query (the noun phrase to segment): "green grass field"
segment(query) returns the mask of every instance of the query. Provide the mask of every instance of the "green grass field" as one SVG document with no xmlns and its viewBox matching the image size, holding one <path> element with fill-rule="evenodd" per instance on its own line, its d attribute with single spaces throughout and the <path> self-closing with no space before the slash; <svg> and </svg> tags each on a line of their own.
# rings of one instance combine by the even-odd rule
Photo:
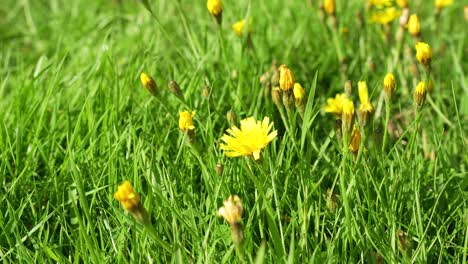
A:
<svg viewBox="0 0 468 264">
<path fill-rule="evenodd" d="M 331 16 L 320 12 L 317 1 L 224 1 L 221 28 L 207 10 L 206 1 L 156 0 L 141 1 L 133 0 L 37 0 L 3 0 L 0 4 L 0 212 L 0 261 L 6 263 L 317 263 L 466 263 L 468 256 L 468 179 L 467 175 L 468 85 L 465 74 L 468 70 L 467 20 L 463 2 L 458 0 L 436 14 L 433 1 L 419 0 L 409 1 L 409 14 L 417 13 L 420 21 L 421 40 L 429 44 L 432 50 L 431 75 L 433 89 L 427 95 L 424 106 L 415 110 L 413 94 L 416 85 L 427 78 L 427 70 L 415 57 L 415 39 L 395 20 L 384 26 L 370 21 L 374 7 L 369 9 L 367 1 L 337 0 L 335 25 Z M 366 80 L 374 112 L 366 126 L 361 128 L 362 142 L 356 155 L 347 149 L 346 137 L 334 115 L 323 112 L 328 99 L 343 92 L 347 79 L 354 85 L 349 97 L 359 109 L 357 81 Z M 263 149 L 257 162 L 250 156 L 229 158 L 220 150 L 222 136 L 231 125 L 226 115 L 229 110 L 237 114 L 237 121 L 250 117 L 260 120 L 269 117 L 279 135 Z M 277 107 L 270 95 L 277 83 L 271 76 L 281 64 L 286 64 L 303 87 L 307 96 L 302 114 L 297 107 Z M 236 193 L 243 203 L 242 225 L 244 240 L 238 247 L 233 242 L 230 224 L 216 214 L 224 200 Z M 123 180 L 130 181 L 147 211 L 151 224 L 141 224 L 113 198 Z M 389 71 L 396 76 L 396 89 L 392 97 L 387 131 L 383 79 Z M 179 111 L 194 111 L 195 139 L 190 143 L 187 133 L 179 131 Z M 140 78 L 142 71 L 153 76 L 159 95 L 153 96 L 143 88 Z M 231 28 L 235 21 L 252 18 L 251 30 L 239 38 Z M 166 88 L 172 79 L 179 84 L 185 99 L 181 100 Z M 405 39 L 396 36 L 401 29 Z"/>
</svg>

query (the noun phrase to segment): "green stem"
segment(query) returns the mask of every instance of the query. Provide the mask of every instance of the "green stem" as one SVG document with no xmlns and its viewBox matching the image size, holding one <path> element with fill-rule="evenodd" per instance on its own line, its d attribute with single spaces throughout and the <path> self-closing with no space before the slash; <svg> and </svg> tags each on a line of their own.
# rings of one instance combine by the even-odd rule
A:
<svg viewBox="0 0 468 264">
<path fill-rule="evenodd" d="M 382 153 L 384 153 L 386 147 L 388 135 L 388 126 L 390 118 L 391 108 L 391 102 L 390 98 L 389 98 L 385 100 L 386 106 L 385 105 L 386 109 L 385 124 L 383 139 L 382 148 Z"/>
<path fill-rule="evenodd" d="M 346 189 L 347 191 L 345 178 L 346 176 L 346 164 L 349 154 L 348 141 L 349 143 L 349 133 L 345 132 L 344 134 L 343 132 L 343 152 L 342 154 L 343 156 L 340 167 L 340 190 L 345 211 L 345 234 L 346 234 L 344 242 L 345 246 L 345 251 L 347 246 L 348 236 L 350 235 L 351 223 L 351 213 L 348 199 Z"/>
</svg>

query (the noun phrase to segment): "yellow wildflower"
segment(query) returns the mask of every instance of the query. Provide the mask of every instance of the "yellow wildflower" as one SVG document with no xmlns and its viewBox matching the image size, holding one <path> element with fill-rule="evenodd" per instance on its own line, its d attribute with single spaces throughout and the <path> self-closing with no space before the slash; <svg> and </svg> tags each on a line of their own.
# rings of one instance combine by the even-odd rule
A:
<svg viewBox="0 0 468 264">
<path fill-rule="evenodd" d="M 367 85 L 365 81 L 361 81 L 359 82 L 358 83 L 358 92 L 360 101 L 360 105 L 358 111 L 358 116 L 363 126 L 365 126 L 370 116 L 373 112 L 373 107 L 369 99 L 368 94 L 368 90 Z"/>
<path fill-rule="evenodd" d="M 379 10 L 375 10 L 371 12 L 371 20 L 372 22 L 380 24 L 385 25 L 391 22 L 400 16 L 401 12 L 396 8 L 394 7 L 387 7 Z"/>
<path fill-rule="evenodd" d="M 207 8 L 210 14 L 217 20 L 218 24 L 221 24 L 222 18 L 222 1 L 220 0 L 207 0 Z"/>
<path fill-rule="evenodd" d="M 234 157 L 252 155 L 255 160 L 260 159 L 260 151 L 267 146 L 269 142 L 276 138 L 277 134 L 276 130 L 270 133 L 269 133 L 273 126 L 273 121 L 271 124 L 268 117 L 264 117 L 262 122 L 256 120 L 252 117 L 251 117 L 241 120 L 240 130 L 236 125 L 227 130 L 227 134 L 224 134 L 221 139 L 225 144 L 221 144 L 221 149 L 226 151 L 225 155 L 229 157 Z"/>
<path fill-rule="evenodd" d="M 398 0 L 396 1 L 398 5 L 402 8 L 404 8 L 408 7 L 408 0 Z"/>
<path fill-rule="evenodd" d="M 426 96 L 426 86 L 424 81 L 422 81 L 418 83 L 414 92 L 414 98 L 415 104 L 419 107 L 420 107 L 424 104 Z"/>
<path fill-rule="evenodd" d="M 335 14 L 336 10 L 335 0 L 324 0 L 324 1 L 323 5 L 325 10 L 328 14 L 333 15 Z"/>
<path fill-rule="evenodd" d="M 408 30 L 411 35 L 415 37 L 419 36 L 420 34 L 420 25 L 418 17 L 416 14 L 414 14 L 410 16 L 408 23 Z"/>
<path fill-rule="evenodd" d="M 294 85 L 293 92 L 296 102 L 297 103 L 301 102 L 304 98 L 305 94 L 305 92 L 303 88 L 300 84 L 301 83 L 295 83 Z"/>
<path fill-rule="evenodd" d="M 353 122 L 354 116 L 354 104 L 350 99 L 346 98 L 343 101 L 342 121 L 342 133 L 345 134 L 349 133 Z"/>
<path fill-rule="evenodd" d="M 430 46 L 426 43 L 422 42 L 418 42 L 416 45 L 416 56 L 419 62 L 425 66 L 429 66 L 431 62 L 432 54 Z"/>
<path fill-rule="evenodd" d="M 280 76 L 279 83 L 281 90 L 286 91 L 284 92 L 289 91 L 293 89 L 295 81 L 294 76 L 289 68 L 284 64 L 280 66 Z"/>
<path fill-rule="evenodd" d="M 369 1 L 370 5 L 371 5 L 379 7 L 392 6 L 392 1 L 390 0 L 371 0 Z"/>
<path fill-rule="evenodd" d="M 394 91 L 396 86 L 395 75 L 394 77 L 393 73 L 388 73 L 384 78 L 384 89 L 385 97 L 386 99 L 390 99 L 393 94 Z"/>
<path fill-rule="evenodd" d="M 140 206 L 140 198 L 138 194 L 134 192 L 133 186 L 132 186 L 130 182 L 126 180 L 122 184 L 118 186 L 118 189 L 116 193 L 115 191 L 114 198 L 118 201 L 119 201 L 126 210 L 130 212 L 135 212 Z"/>
<path fill-rule="evenodd" d="M 346 94 L 338 94 L 334 97 L 336 98 L 328 98 L 327 100 L 327 104 L 324 108 L 323 110 L 327 113 L 331 113 L 337 116 L 337 117 L 341 117 L 343 109 L 343 103 L 346 98 L 347 100 L 347 98 Z"/>
<path fill-rule="evenodd" d="M 219 208 L 217 214 L 219 217 L 223 217 L 230 225 L 233 225 L 240 222 L 243 212 L 243 207 L 242 203 L 240 199 L 237 195 L 230 195 L 227 200 L 224 201 L 223 206 Z"/>
<path fill-rule="evenodd" d="M 355 124 L 353 127 L 353 129 L 351 135 L 351 141 L 349 145 L 349 150 L 354 153 L 356 153 L 358 152 L 361 140 L 361 135 L 357 125 Z"/>
<path fill-rule="evenodd" d="M 140 78 L 141 82 L 145 89 L 149 91 L 152 95 L 156 96 L 157 94 L 157 87 L 155 82 L 152 77 L 147 74 L 143 72 L 142 72 L 140 76 Z"/>
<path fill-rule="evenodd" d="M 448 6 L 453 4 L 453 0 L 435 0 L 435 5 L 437 9 L 441 9 Z"/>
<path fill-rule="evenodd" d="M 182 132 L 193 130 L 195 129 L 195 127 L 193 123 L 193 117 L 194 117 L 196 113 L 195 111 L 191 112 L 187 111 L 181 111 L 183 112 L 179 112 L 179 127 Z"/>
<path fill-rule="evenodd" d="M 242 37 L 244 31 L 245 21 L 243 18 L 242 20 L 238 21 L 235 23 L 234 23 L 232 27 L 234 31 L 238 36 L 238 37 Z M 252 19 L 249 19 L 249 25 L 247 31 L 248 29 L 248 34 L 252 33 L 251 32 Z"/>
</svg>

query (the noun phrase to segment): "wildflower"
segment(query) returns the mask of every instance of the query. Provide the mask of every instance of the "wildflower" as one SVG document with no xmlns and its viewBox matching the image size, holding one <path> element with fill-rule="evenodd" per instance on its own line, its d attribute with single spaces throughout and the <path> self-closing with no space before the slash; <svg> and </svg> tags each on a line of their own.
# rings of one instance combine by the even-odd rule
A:
<svg viewBox="0 0 468 264">
<path fill-rule="evenodd" d="M 416 45 L 416 56 L 419 62 L 425 66 L 427 67 L 429 66 L 431 62 L 432 54 L 430 46 L 426 43 L 422 42 L 418 42 Z"/>
<path fill-rule="evenodd" d="M 371 0 L 369 1 L 370 5 L 374 6 L 379 7 L 391 6 L 392 4 L 391 0 Z"/>
<path fill-rule="evenodd" d="M 303 101 L 304 98 L 305 100 L 305 92 L 303 88 L 300 84 L 301 83 L 296 83 L 294 84 L 293 93 L 297 104 Z"/>
<path fill-rule="evenodd" d="M 342 120 L 342 131 L 343 135 L 345 135 L 350 132 L 354 117 L 354 104 L 350 99 L 346 98 L 343 101 Z"/>
<path fill-rule="evenodd" d="M 449 6 L 453 4 L 453 0 L 435 0 L 435 4 L 436 8 L 440 10 L 441 9 L 445 7 Z"/>
<path fill-rule="evenodd" d="M 371 21 L 375 22 L 376 23 L 384 25 L 388 24 L 394 20 L 399 17 L 401 12 L 394 7 L 386 7 L 386 8 L 375 10 L 371 13 Z"/>
<path fill-rule="evenodd" d="M 157 87 L 155 82 L 152 77 L 143 72 L 142 72 L 140 76 L 140 78 L 141 82 L 146 90 L 150 92 L 153 96 L 157 96 Z"/>
<path fill-rule="evenodd" d="M 183 99 L 183 93 L 180 87 L 176 81 L 172 80 L 168 83 L 168 87 L 170 91 L 170 92 L 177 96 L 178 98 Z"/>
<path fill-rule="evenodd" d="M 415 104 L 419 107 L 423 106 L 426 96 L 426 86 L 424 81 L 422 81 L 418 83 L 414 92 L 414 98 Z"/>
<path fill-rule="evenodd" d="M 122 184 L 118 186 L 118 190 L 114 194 L 114 198 L 121 203 L 125 210 L 126 210 L 132 214 L 136 220 L 142 223 L 148 223 L 149 219 L 147 213 L 145 209 L 141 203 L 140 196 L 134 191 L 133 187 L 130 182 L 126 180 Z"/>
<path fill-rule="evenodd" d="M 365 126 L 370 116 L 373 112 L 373 107 L 369 99 L 368 94 L 368 90 L 367 85 L 365 81 L 362 81 L 358 82 L 358 92 L 360 101 L 360 105 L 358 111 L 358 116 L 360 121 L 363 126 Z"/>
<path fill-rule="evenodd" d="M 327 99 L 327 105 L 322 109 L 327 113 L 331 113 L 338 117 L 339 118 L 341 117 L 343 109 L 343 103 L 347 98 L 346 94 L 338 94 L 334 97 L 336 98 L 331 98 Z"/>
<path fill-rule="evenodd" d="M 220 0 L 207 0 L 207 8 L 209 12 L 216 20 L 218 24 L 221 24 L 222 22 L 222 1 Z"/>
<path fill-rule="evenodd" d="M 293 75 L 290 69 L 284 64 L 280 66 L 280 75 L 279 84 L 282 91 L 287 92 L 293 89 L 294 87 L 295 80 Z"/>
<path fill-rule="evenodd" d="M 238 21 L 235 23 L 234 23 L 232 27 L 234 31 L 238 36 L 238 37 L 242 37 L 244 31 L 245 21 L 243 18 L 242 20 Z M 248 29 L 248 33 L 250 36 L 251 31 L 251 27 L 252 21 L 250 18 L 249 23 L 249 25 L 247 31 Z"/>
<path fill-rule="evenodd" d="M 272 100 L 277 107 L 280 108 L 282 107 L 281 94 L 282 93 L 280 89 L 278 87 L 274 87 L 271 91 L 271 94 Z"/>
<path fill-rule="evenodd" d="M 347 80 L 345 83 L 344 88 L 345 93 L 347 96 L 351 96 L 352 94 L 352 84 L 351 80 Z"/>
<path fill-rule="evenodd" d="M 270 132 L 273 126 L 273 121 L 271 124 L 268 117 L 264 117 L 262 122 L 256 120 L 252 117 L 241 120 L 240 130 L 236 125 L 227 130 L 227 134 L 224 134 L 221 139 L 225 144 L 221 144 L 221 149 L 226 151 L 225 155 L 229 157 L 234 157 L 252 155 L 255 160 L 260 159 L 260 151 L 267 146 L 269 142 L 273 140 L 277 135 L 277 131 Z"/>
<path fill-rule="evenodd" d="M 330 15 L 335 15 L 336 9 L 335 0 L 324 0 L 323 7 L 324 5 L 324 10 Z"/>
<path fill-rule="evenodd" d="M 236 112 L 232 111 L 234 110 L 230 110 L 226 113 L 226 117 L 228 122 L 230 126 L 235 126 L 237 123 L 237 116 Z"/>
<path fill-rule="evenodd" d="M 416 14 L 414 14 L 410 16 L 408 24 L 408 30 L 410 34 L 414 37 L 418 37 L 420 34 L 420 25 L 418 17 Z"/>
<path fill-rule="evenodd" d="M 193 123 L 193 117 L 195 116 L 196 112 L 194 111 L 191 112 L 187 111 L 181 111 L 183 112 L 179 112 L 179 127 L 182 132 L 184 132 L 195 129 L 195 127 Z"/>
<path fill-rule="evenodd" d="M 384 90 L 386 98 L 390 99 L 395 89 L 396 85 L 395 77 L 394 77 L 393 73 L 388 73 L 384 78 Z"/>
<path fill-rule="evenodd" d="M 407 8 L 408 6 L 408 0 L 398 0 L 396 1 L 398 5 L 402 8 Z"/>
<path fill-rule="evenodd" d="M 349 150 L 354 153 L 356 153 L 358 152 L 361 140 L 361 135 L 357 125 L 355 124 L 353 127 L 353 129 L 351 135 L 351 141 L 349 145 Z"/>
<path fill-rule="evenodd" d="M 224 201 L 223 206 L 218 209 L 217 215 L 224 218 L 231 226 L 231 233 L 234 244 L 237 246 L 241 244 L 243 240 L 243 228 L 241 222 L 243 211 L 243 207 L 242 203 L 240 199 L 237 195 L 230 195 L 227 200 Z"/>
<path fill-rule="evenodd" d="M 216 173 L 218 176 L 222 176 L 222 175 L 224 171 L 224 167 L 221 163 L 217 163 L 219 164 L 216 164 L 215 169 Z"/>
</svg>

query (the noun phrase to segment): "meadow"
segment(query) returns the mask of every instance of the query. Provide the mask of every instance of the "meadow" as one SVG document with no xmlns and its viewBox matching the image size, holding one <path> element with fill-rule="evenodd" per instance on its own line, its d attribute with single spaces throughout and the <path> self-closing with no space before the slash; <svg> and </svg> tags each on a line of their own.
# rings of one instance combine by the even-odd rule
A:
<svg viewBox="0 0 468 264">
<path fill-rule="evenodd" d="M 401 0 L 354 0 L 266 1 L 220 1 L 144 0 L 22 0 L 1 0 L 0 9 L 0 261 L 6 263 L 440 263 L 466 263 L 468 259 L 468 217 L 467 136 L 468 127 L 467 38 L 468 8 L 463 1 Z"/>
</svg>

